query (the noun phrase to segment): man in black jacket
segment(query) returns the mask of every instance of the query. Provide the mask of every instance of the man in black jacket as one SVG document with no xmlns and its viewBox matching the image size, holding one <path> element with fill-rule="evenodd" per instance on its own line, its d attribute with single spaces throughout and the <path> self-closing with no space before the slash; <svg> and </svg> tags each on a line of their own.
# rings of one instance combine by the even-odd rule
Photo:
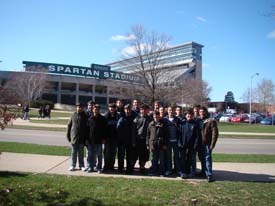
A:
<svg viewBox="0 0 275 206">
<path fill-rule="evenodd" d="M 96 104 L 93 108 L 93 115 L 88 121 L 88 128 L 89 134 L 87 139 L 86 142 L 88 149 L 88 166 L 89 164 L 88 172 L 92 172 L 94 167 L 94 156 L 93 158 L 94 153 L 93 150 L 97 151 L 96 152 L 97 158 L 97 163 L 96 168 L 98 173 L 102 173 L 102 144 L 104 144 L 106 139 L 107 121 L 105 117 L 100 114 L 100 105 Z"/>
<path fill-rule="evenodd" d="M 125 115 L 121 117 L 120 118 L 117 124 L 118 140 L 118 171 L 119 173 L 123 173 L 124 166 L 124 162 L 125 152 L 126 154 L 126 172 L 127 174 L 131 174 L 133 170 L 134 165 L 133 155 L 132 134 L 133 121 L 134 117 L 133 113 L 129 104 L 128 104 L 124 106 L 124 109 Z"/>
<path fill-rule="evenodd" d="M 107 137 L 104 149 L 104 172 L 109 171 L 114 171 L 115 157 L 116 159 L 118 140 L 116 127 L 117 125 L 117 123 L 120 117 L 116 110 L 116 106 L 115 103 L 111 103 L 110 105 L 109 103 L 108 111 L 105 115 L 105 117 L 107 120 Z"/>
<path fill-rule="evenodd" d="M 74 171 L 76 166 L 77 159 L 77 155 L 78 157 L 79 168 L 83 171 L 85 171 L 84 163 L 83 150 L 84 146 L 85 138 L 87 135 L 87 118 L 84 112 L 83 111 L 82 106 L 80 103 L 76 104 L 76 110 L 72 115 L 68 123 L 67 130 L 67 139 L 71 144 L 71 165 L 69 169 L 70 171 Z"/>
<path fill-rule="evenodd" d="M 138 158 L 139 160 L 140 172 L 143 173 L 145 172 L 145 165 L 146 163 L 149 159 L 149 150 L 147 150 L 146 141 L 147 132 L 148 126 L 152 119 L 149 115 L 149 106 L 145 105 L 147 106 L 142 106 L 140 109 L 140 116 L 138 116 L 134 119 L 133 124 L 134 122 L 133 129 L 133 136 L 134 156 L 133 161 L 134 159 L 134 165 Z"/>
</svg>

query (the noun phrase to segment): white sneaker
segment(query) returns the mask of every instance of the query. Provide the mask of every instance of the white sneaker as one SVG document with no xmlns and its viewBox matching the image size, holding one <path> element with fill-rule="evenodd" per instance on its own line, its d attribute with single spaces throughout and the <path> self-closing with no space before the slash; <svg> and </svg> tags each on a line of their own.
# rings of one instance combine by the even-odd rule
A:
<svg viewBox="0 0 275 206">
<path fill-rule="evenodd" d="M 70 171 L 74 171 L 75 169 L 75 167 L 71 166 L 71 168 L 70 166 L 68 170 Z"/>
<path fill-rule="evenodd" d="M 83 167 L 79 168 L 84 172 L 88 169 L 84 167 Z"/>
<path fill-rule="evenodd" d="M 100 174 L 103 172 L 100 170 L 98 170 L 97 173 Z"/>
<path fill-rule="evenodd" d="M 91 168 L 88 168 L 87 171 L 89 173 L 90 173 L 95 171 Z"/>
</svg>

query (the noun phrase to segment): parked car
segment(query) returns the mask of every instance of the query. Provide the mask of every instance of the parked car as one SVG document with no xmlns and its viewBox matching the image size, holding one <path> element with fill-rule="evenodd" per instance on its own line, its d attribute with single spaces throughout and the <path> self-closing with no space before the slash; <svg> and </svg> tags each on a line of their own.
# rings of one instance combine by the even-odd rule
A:
<svg viewBox="0 0 275 206">
<path fill-rule="evenodd" d="M 231 120 L 232 114 L 224 114 L 224 115 L 220 117 L 219 121 L 222 122 L 230 122 Z"/>
<path fill-rule="evenodd" d="M 275 120 L 274 116 L 272 120 L 272 117 L 267 117 L 263 119 L 260 123 L 260 124 L 265 125 L 275 125 Z"/>
<path fill-rule="evenodd" d="M 215 115 L 214 118 L 216 121 L 219 121 L 220 119 L 223 115 L 222 113 L 219 113 Z"/>
<path fill-rule="evenodd" d="M 250 123 L 260 123 L 263 119 L 260 115 L 254 114 L 252 114 L 250 119 L 250 115 L 246 115 L 248 116 L 243 120 L 243 122 Z"/>
<path fill-rule="evenodd" d="M 244 121 L 244 119 L 248 117 L 246 114 L 241 114 L 237 115 L 233 115 L 231 118 L 231 122 L 235 122 L 239 123 Z"/>
</svg>

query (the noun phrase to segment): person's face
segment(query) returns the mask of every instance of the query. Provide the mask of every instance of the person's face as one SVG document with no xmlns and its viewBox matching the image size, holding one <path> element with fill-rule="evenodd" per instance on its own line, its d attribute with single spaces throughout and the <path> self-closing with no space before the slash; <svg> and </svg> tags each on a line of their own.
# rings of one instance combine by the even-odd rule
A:
<svg viewBox="0 0 275 206">
<path fill-rule="evenodd" d="M 170 107 L 169 106 L 167 113 L 168 112 L 169 117 L 170 116 L 173 116 L 173 109 Z"/>
<path fill-rule="evenodd" d="M 91 104 L 88 104 L 88 109 L 89 111 L 93 111 L 93 106 L 95 105 Z"/>
<path fill-rule="evenodd" d="M 199 112 L 199 114 L 202 119 L 206 117 L 206 111 L 202 109 L 200 109 Z"/>
<path fill-rule="evenodd" d="M 189 121 L 193 119 L 193 115 L 188 113 L 187 112 L 186 117 L 187 121 Z"/>
<path fill-rule="evenodd" d="M 100 111 L 98 107 L 94 107 L 93 110 L 94 115 L 97 116 L 98 115 Z"/>
<path fill-rule="evenodd" d="M 157 110 L 158 110 L 160 106 L 159 103 L 155 103 L 154 105 L 154 109 Z"/>
<path fill-rule="evenodd" d="M 114 113 L 115 111 L 115 107 L 110 107 L 108 108 L 110 112 L 110 113 Z"/>
<path fill-rule="evenodd" d="M 137 108 L 139 105 L 138 106 L 138 102 L 139 101 L 135 100 L 133 102 L 133 107 Z"/>
<path fill-rule="evenodd" d="M 180 108 L 176 108 L 176 112 L 175 110 L 177 116 L 182 116 L 182 110 Z"/>
<path fill-rule="evenodd" d="M 155 122 L 159 122 L 161 118 L 160 115 L 158 115 L 154 114 L 153 117 Z"/>
<path fill-rule="evenodd" d="M 117 104 L 117 107 L 121 108 L 123 105 L 122 101 L 118 100 L 120 101 L 117 101 L 116 106 Z"/>
<path fill-rule="evenodd" d="M 159 110 L 160 116 L 163 117 L 164 113 L 164 107 L 160 107 Z"/>
<path fill-rule="evenodd" d="M 77 114 L 78 113 L 82 112 L 82 107 L 81 106 L 77 106 L 76 109 Z"/>
<path fill-rule="evenodd" d="M 199 109 L 195 107 L 193 110 L 194 114 L 194 116 L 199 116 L 199 112 L 200 110 Z"/>
<path fill-rule="evenodd" d="M 141 108 L 140 111 L 141 116 L 144 116 L 145 114 L 145 112 L 144 108 Z"/>
<path fill-rule="evenodd" d="M 124 109 L 124 111 L 126 116 L 130 116 L 131 114 L 131 110 L 128 108 Z"/>
</svg>

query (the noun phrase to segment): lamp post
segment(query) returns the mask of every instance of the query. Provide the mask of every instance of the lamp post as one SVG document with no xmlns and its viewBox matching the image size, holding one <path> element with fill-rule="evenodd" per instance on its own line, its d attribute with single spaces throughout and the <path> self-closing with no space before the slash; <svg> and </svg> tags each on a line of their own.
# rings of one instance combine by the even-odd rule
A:
<svg viewBox="0 0 275 206">
<path fill-rule="evenodd" d="M 250 125 L 252 120 L 251 119 L 252 115 L 251 114 L 252 110 L 251 112 L 252 108 L 252 80 L 254 76 L 259 76 L 259 73 L 256 73 L 252 75 L 250 79 L 250 102 L 249 112 L 250 114 L 249 119 L 249 123 Z"/>
</svg>

